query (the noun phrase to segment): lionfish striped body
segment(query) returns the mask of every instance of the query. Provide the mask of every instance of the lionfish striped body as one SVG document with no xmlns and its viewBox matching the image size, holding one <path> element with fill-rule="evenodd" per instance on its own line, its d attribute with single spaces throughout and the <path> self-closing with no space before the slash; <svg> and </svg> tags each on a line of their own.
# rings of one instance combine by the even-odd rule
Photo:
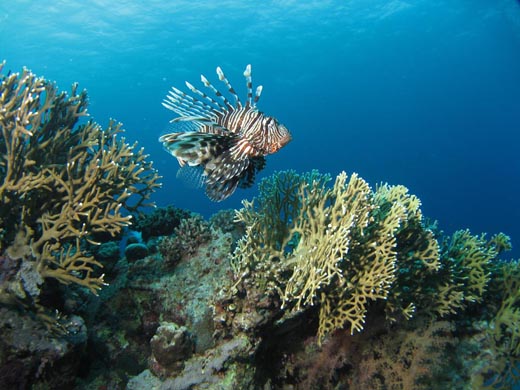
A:
<svg viewBox="0 0 520 390">
<path fill-rule="evenodd" d="M 265 156 L 276 152 L 291 140 L 290 132 L 273 117 L 268 116 L 258 110 L 256 106 L 262 91 L 262 86 L 258 86 L 253 96 L 250 64 L 244 72 L 248 92 L 247 101 L 243 104 L 220 68 L 216 70 L 220 81 L 224 83 L 234 100 L 234 105 L 201 74 L 201 81 L 219 100 L 214 99 L 187 82 L 186 85 L 193 95 L 186 94 L 173 86 L 162 105 L 180 116 L 171 121 L 186 131 L 169 133 L 159 138 L 168 152 L 176 157 L 181 167 L 200 167 L 207 195 L 211 200 L 220 201 L 231 195 L 237 187 L 246 188 L 253 184 L 256 173 L 265 167 Z"/>
</svg>

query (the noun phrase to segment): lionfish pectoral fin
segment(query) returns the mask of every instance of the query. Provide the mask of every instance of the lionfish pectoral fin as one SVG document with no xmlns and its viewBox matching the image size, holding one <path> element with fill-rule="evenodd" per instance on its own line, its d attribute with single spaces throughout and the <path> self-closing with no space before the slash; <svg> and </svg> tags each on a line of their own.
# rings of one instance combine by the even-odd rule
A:
<svg viewBox="0 0 520 390">
<path fill-rule="evenodd" d="M 224 200 L 234 193 L 237 187 L 239 182 L 239 178 L 235 178 L 224 182 L 218 182 L 211 184 L 206 184 L 206 194 L 210 200 L 217 202 L 223 201 Z"/>
<path fill-rule="evenodd" d="M 203 124 L 199 122 L 191 121 L 177 121 L 173 120 L 168 123 L 165 127 L 161 133 L 161 137 L 159 139 L 170 134 L 180 133 L 193 132 L 199 132 Z"/>
<path fill-rule="evenodd" d="M 244 170 L 244 174 L 242 175 L 238 184 L 238 187 L 243 189 L 251 187 L 255 181 L 256 175 L 259 172 L 265 167 L 266 161 L 265 157 L 261 156 L 250 158 L 250 162 L 246 170 Z"/>
<path fill-rule="evenodd" d="M 212 160 L 226 149 L 227 141 L 227 137 L 217 134 L 194 132 L 185 132 L 183 133 L 172 133 L 161 136 L 159 140 L 167 151 L 176 158 L 183 167 L 186 163 L 189 166 L 205 166 L 207 162 Z"/>
<path fill-rule="evenodd" d="M 206 177 L 203 167 L 199 165 L 197 166 L 187 165 L 183 165 L 185 166 L 180 167 L 177 172 L 176 177 L 186 184 L 187 187 L 192 188 L 200 188 L 204 186 Z"/>
<path fill-rule="evenodd" d="M 192 122 L 199 122 L 205 124 L 216 124 L 213 120 L 205 117 L 190 116 L 186 116 L 184 117 L 178 117 L 171 120 L 170 119 L 170 123 L 181 122 L 187 122 L 191 121 Z"/>
<path fill-rule="evenodd" d="M 221 201 L 233 194 L 237 187 L 242 188 L 249 188 L 253 183 L 258 172 L 264 168 L 265 164 L 265 158 L 260 156 L 232 162 L 230 161 L 225 162 L 225 158 L 220 160 L 216 167 L 206 179 L 206 194 L 212 201 Z"/>
<path fill-rule="evenodd" d="M 206 173 L 206 193 L 209 198 L 214 201 L 222 201 L 231 195 L 242 182 L 245 176 L 248 176 L 251 164 L 248 158 L 237 160 L 230 153 L 230 149 L 228 149 L 212 161 L 207 164 Z"/>
</svg>

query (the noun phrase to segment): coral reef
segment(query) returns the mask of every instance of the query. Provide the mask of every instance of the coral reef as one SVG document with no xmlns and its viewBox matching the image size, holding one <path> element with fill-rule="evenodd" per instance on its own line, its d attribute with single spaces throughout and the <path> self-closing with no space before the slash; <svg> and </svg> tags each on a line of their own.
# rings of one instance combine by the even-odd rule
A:
<svg viewBox="0 0 520 390">
<path fill-rule="evenodd" d="M 345 332 L 334 332 L 318 349 L 315 342 L 307 342 L 301 346 L 301 350 L 292 350 L 290 358 L 279 367 L 280 376 L 295 381 L 298 389 L 332 389 L 349 384 L 344 388 L 361 389 L 408 389 L 457 388 L 456 379 L 450 377 L 451 372 L 442 373 L 436 369 L 444 365 L 444 359 L 448 359 L 450 349 L 457 341 L 452 335 L 453 325 L 447 321 L 413 320 L 393 329 L 385 329 L 377 318 L 369 318 L 366 331 L 352 335 Z"/>
<path fill-rule="evenodd" d="M 127 242 L 150 247 L 158 240 L 159 251 L 129 262 L 124 256 L 113 265 L 111 284 L 87 305 L 66 305 L 86 318 L 90 346 L 82 359 L 91 362 L 88 372 L 76 384 L 78 390 L 109 386 L 113 388 L 208 389 L 309 389 L 403 388 L 426 389 L 510 388 L 518 378 L 519 344 L 518 329 L 520 267 L 517 261 L 503 261 L 497 257 L 511 246 L 508 237 L 500 233 L 489 238 L 461 230 L 448 237 L 423 218 L 419 200 L 403 186 L 378 185 L 373 191 L 362 178 L 340 174 L 330 186 L 331 177 L 314 172 L 302 174 L 287 170 L 260 182 L 260 195 L 235 214 L 221 213 L 209 223 L 197 216 L 184 217 L 169 235 Z M 10 279 L 24 265 L 0 259 L 1 278 Z M 243 226 L 245 234 L 236 243 L 233 238 Z M 69 301 L 81 301 L 81 295 L 69 295 Z M 25 288 L 38 289 L 37 280 Z"/>
<path fill-rule="evenodd" d="M 260 355 L 270 356 L 283 349 L 297 360 L 302 353 L 308 359 L 319 358 L 320 345 L 347 328 L 350 334 L 349 349 L 326 366 L 336 373 L 336 379 L 313 382 L 304 375 L 311 366 L 295 364 L 290 372 L 281 367 L 288 367 L 288 362 L 267 368 L 266 372 L 279 372 L 267 382 L 300 384 L 304 388 L 312 382 L 316 388 L 334 388 L 341 383 L 363 383 L 370 388 L 461 388 L 473 386 L 507 388 L 517 377 L 515 370 L 518 358 L 516 328 L 518 305 L 516 284 L 520 282 L 517 263 L 500 261 L 496 256 L 510 247 L 509 237 L 499 233 L 487 241 L 484 234 L 476 236 L 464 229 L 446 237 L 423 220 L 418 199 L 402 186 L 379 185 L 374 192 L 355 174 L 348 180 L 344 173 L 339 175 L 332 187 L 327 187 L 328 177 L 314 172 L 301 175 L 290 171 L 277 174 L 261 183 L 260 197 L 246 203 L 236 216 L 246 225 L 246 235 L 239 241 L 231 261 L 236 280 L 216 302 L 220 338 L 245 333 L 254 338 L 259 334 L 270 334 L 273 339 L 256 351 Z M 316 329 L 318 348 L 296 350 L 281 341 L 281 336 L 305 326 L 298 339 L 290 341 L 295 345 L 313 344 L 311 330 Z M 364 337 L 372 339 L 366 353 L 355 341 Z M 374 361 L 370 367 L 360 367 L 368 362 L 367 356 L 388 356 L 387 360 Z M 493 358 L 477 355 L 477 350 L 485 350 Z M 366 356 L 363 364 L 351 354 Z M 480 360 L 497 362 L 482 367 Z M 339 377 L 338 370 L 348 370 Z"/>
<path fill-rule="evenodd" d="M 393 295 L 391 310 L 409 316 L 413 302 L 407 302 L 405 306 L 390 290 L 398 275 L 410 262 L 418 261 L 423 269 L 430 271 L 438 270 L 438 245 L 431 232 L 422 225 L 419 200 L 403 186 L 380 186 L 374 193 L 365 181 L 354 174 L 348 181 L 345 173 L 340 174 L 331 189 L 326 187 L 329 178 L 314 172 L 301 176 L 292 171 L 277 174 L 276 179 L 261 185 L 259 206 L 246 202 L 237 215 L 247 226 L 246 235 L 239 241 L 233 260 L 236 274 L 253 279 L 256 285 L 263 285 L 283 302 L 281 308 L 293 314 L 305 308 L 316 305 L 320 308 L 319 341 L 334 330 L 349 326 L 351 333 L 362 330 L 369 304 L 377 300 L 388 300 Z M 410 259 L 403 259 L 400 248 Z"/>
<path fill-rule="evenodd" d="M 176 264 L 183 256 L 190 256 L 194 254 L 200 245 L 208 242 L 212 236 L 209 222 L 204 221 L 201 216 L 196 215 L 189 218 L 181 220 L 179 225 L 173 230 L 173 235 L 164 237 L 159 240 L 158 249 L 161 254 L 166 261 L 171 264 Z"/>
<path fill-rule="evenodd" d="M 174 229 L 178 227 L 182 220 L 190 217 L 191 213 L 185 210 L 171 206 L 166 206 L 168 207 L 157 208 L 151 213 L 138 216 L 135 220 L 132 226 L 134 230 L 141 232 L 143 240 L 147 241 L 150 237 L 167 236 L 173 234 Z"/>
<path fill-rule="evenodd" d="M 438 280 L 438 296 L 436 300 L 430 307 L 443 317 L 449 314 L 455 314 L 471 304 L 481 302 L 490 280 L 492 263 L 498 254 L 498 250 L 495 241 L 485 241 L 485 235 L 477 236 L 472 235 L 468 230 L 462 230 L 454 233 L 448 242 L 443 245 L 444 251 L 442 257 L 444 261 L 443 268 L 434 278 Z"/>
<path fill-rule="evenodd" d="M 444 361 L 449 356 L 448 351 L 457 340 L 451 335 L 454 327 L 450 322 L 440 321 L 424 324 L 419 321 L 412 329 L 402 328 L 393 332 L 391 337 L 383 337 L 375 338 L 369 348 L 364 347 L 354 376 L 360 379 L 360 388 L 375 389 L 431 389 L 433 383 L 438 388 L 457 388 L 455 384 L 450 382 L 457 378 L 443 377 L 440 367 L 444 367 Z"/>
<path fill-rule="evenodd" d="M 159 177 L 142 150 L 120 138 L 121 124 L 111 122 L 105 130 L 93 121 L 77 125 L 80 118 L 86 116 L 87 97 L 85 91 L 77 93 L 77 84 L 73 85 L 71 94 L 59 93 L 54 85 L 45 79 L 37 77 L 27 70 L 1 76 L 0 97 L 0 124 L 2 131 L 0 142 L 0 198 L 4 206 L 0 214 L 0 249 L 11 262 L 21 259 L 26 271 L 19 273 L 18 286 L 8 285 L 2 290 L 20 300 L 37 299 L 37 291 L 42 279 L 53 278 L 65 284 L 73 283 L 81 285 L 96 293 L 104 284 L 103 275 L 96 275 L 95 269 L 102 265 L 82 247 L 87 243 L 94 243 L 93 234 L 97 232 L 107 232 L 114 236 L 130 223 L 131 216 L 123 211 L 136 212 L 146 203 L 157 184 Z M 32 283 L 33 288 L 27 289 L 27 283 Z"/>
<path fill-rule="evenodd" d="M 77 311 L 90 299 L 84 294 L 97 293 L 105 284 L 101 261 L 113 261 L 119 257 L 119 249 L 99 245 L 110 239 L 119 239 L 121 232 L 144 207 L 151 206 L 150 196 L 158 186 L 159 175 L 143 150 L 125 141 L 121 124 L 111 121 L 105 129 L 91 120 L 87 120 L 87 95 L 74 84 L 69 94 L 59 92 L 54 84 L 24 69 L 21 73 L 2 73 L 4 64 L 0 64 L 0 225 L 0 295 L 3 342 L 0 349 L 2 369 L 15 367 L 19 388 L 35 388 L 39 386 L 54 388 L 69 388 L 81 367 L 79 363 L 86 346 L 86 328 Z M 3 374 L 0 387 L 11 383 Z M 68 294 L 63 286 L 68 284 Z"/>
<path fill-rule="evenodd" d="M 232 237 L 234 242 L 238 241 L 245 233 L 245 225 L 240 221 L 235 218 L 235 210 L 227 209 L 229 210 L 221 210 L 212 215 L 209 220 L 212 229 L 216 229 L 220 230 L 224 233 L 230 233 Z"/>
<path fill-rule="evenodd" d="M 115 241 L 109 241 L 101 244 L 101 245 L 93 247 L 93 253 L 95 258 L 96 258 L 106 267 L 107 264 L 111 264 L 116 262 L 119 258 L 120 252 L 119 243 Z"/>
<path fill-rule="evenodd" d="M 478 360 L 483 363 L 473 372 L 472 381 L 474 388 L 487 386 L 494 389 L 509 389 L 520 382 L 520 373 L 518 369 L 520 362 L 520 330 L 517 326 L 520 322 L 520 264 L 517 260 L 504 263 L 495 264 L 490 277 L 490 285 L 491 295 L 488 300 L 495 305 L 489 308 L 493 315 L 481 331 L 481 338 L 478 343 Z M 511 244 L 504 246 L 500 245 L 495 248 L 508 248 Z M 496 241 L 492 237 L 490 241 L 491 245 L 495 245 Z"/>
<path fill-rule="evenodd" d="M 58 93 L 52 84 L 27 72 L 2 77 L 0 123 L 4 135 L 0 142 L 0 194 L 4 207 L 0 210 L 0 383 L 1 388 L 152 389 L 414 389 L 479 388 L 510 389 L 520 378 L 517 367 L 520 362 L 520 263 L 498 257 L 512 247 L 508 236 L 500 233 L 490 237 L 461 229 L 448 237 L 422 216 L 420 200 L 401 185 L 380 184 L 373 189 L 361 177 L 342 173 L 334 179 L 316 171 L 300 174 L 293 171 L 281 171 L 259 182 L 259 195 L 240 210 L 219 212 L 208 221 L 197 215 L 170 206 L 147 215 L 138 215 L 159 179 L 143 152 L 119 139 L 120 125 L 112 123 L 104 131 L 92 121 L 77 125 L 86 112 L 86 95 L 73 87 L 71 97 Z M 135 231 L 126 230 L 125 256 L 121 256 L 121 230 L 130 224 L 130 215 L 136 216 Z M 106 265 L 108 286 L 96 268 Z"/>
<path fill-rule="evenodd" d="M 147 370 L 129 381 L 127 389 L 131 390 L 150 389 L 156 388 L 166 390 L 211 389 L 250 389 L 254 388 L 254 370 L 249 369 L 248 365 L 242 361 L 244 356 L 248 356 L 253 349 L 247 337 L 238 337 L 223 343 L 218 347 L 203 355 L 194 357 L 187 361 L 182 372 L 174 377 L 163 381 L 159 380 Z"/>
<path fill-rule="evenodd" d="M 176 234 L 161 239 L 178 237 L 181 245 L 191 249 L 173 263 L 159 252 L 131 262 L 124 258 L 120 259 L 114 270 L 115 277 L 108 286 L 101 291 L 99 297 L 102 304 L 87 310 L 93 313 L 89 321 L 92 347 L 88 359 L 96 363 L 81 388 L 92 388 L 96 383 L 103 384 L 108 382 L 121 385 L 124 377 L 137 376 L 128 384 L 128 388 L 150 388 L 176 377 L 171 386 L 180 386 L 184 383 L 219 383 L 229 366 L 243 366 L 241 349 L 230 348 L 239 341 L 232 339 L 228 349 L 219 344 L 213 336 L 215 325 L 213 302 L 222 287 L 223 281 L 230 280 L 230 268 L 227 258 L 231 251 L 232 239 L 230 234 L 210 228 L 209 224 L 199 216 L 186 219 L 186 231 L 182 232 L 180 226 Z M 221 361 L 214 372 L 209 369 L 212 358 L 217 363 Z M 243 375 L 250 375 L 250 371 L 244 369 Z M 151 237 L 144 245 L 156 239 Z M 197 239 L 201 233 L 204 240 Z M 209 367 L 201 372 L 200 367 Z M 186 242 L 182 244 L 181 238 L 185 238 Z M 249 339 L 243 338 L 249 345 Z"/>
</svg>

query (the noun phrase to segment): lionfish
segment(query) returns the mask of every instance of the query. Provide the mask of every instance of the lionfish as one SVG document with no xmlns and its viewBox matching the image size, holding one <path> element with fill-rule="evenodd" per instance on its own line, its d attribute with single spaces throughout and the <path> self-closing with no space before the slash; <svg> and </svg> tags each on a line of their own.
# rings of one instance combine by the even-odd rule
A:
<svg viewBox="0 0 520 390">
<path fill-rule="evenodd" d="M 189 95 L 174 87 L 163 101 L 162 105 L 180 116 L 170 121 L 181 131 L 162 135 L 159 140 L 170 154 L 177 158 L 180 165 L 180 173 L 184 169 L 199 169 L 200 184 L 205 186 L 206 194 L 212 201 L 222 201 L 231 195 L 237 187 L 246 188 L 252 186 L 256 174 L 265 167 L 265 156 L 276 152 L 291 140 L 291 136 L 287 128 L 271 116 L 266 115 L 256 108 L 263 86 L 258 86 L 253 97 L 251 65 L 247 65 L 244 74 L 247 90 L 247 101 L 243 104 L 220 67 L 215 68 L 220 81 L 224 83 L 234 101 L 234 105 L 201 74 L 201 81 L 220 101 L 213 98 L 186 82 L 187 88 L 191 91 L 193 96 Z"/>
</svg>

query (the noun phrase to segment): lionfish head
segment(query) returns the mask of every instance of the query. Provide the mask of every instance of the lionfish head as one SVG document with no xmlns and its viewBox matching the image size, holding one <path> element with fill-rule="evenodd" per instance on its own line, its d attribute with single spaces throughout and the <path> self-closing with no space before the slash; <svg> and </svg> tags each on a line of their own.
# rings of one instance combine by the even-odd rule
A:
<svg viewBox="0 0 520 390">
<path fill-rule="evenodd" d="M 272 154 L 276 152 L 291 141 L 292 137 L 289 131 L 285 126 L 281 124 L 274 118 L 268 124 L 268 128 L 267 130 L 269 135 L 268 138 L 267 153 Z"/>
</svg>

